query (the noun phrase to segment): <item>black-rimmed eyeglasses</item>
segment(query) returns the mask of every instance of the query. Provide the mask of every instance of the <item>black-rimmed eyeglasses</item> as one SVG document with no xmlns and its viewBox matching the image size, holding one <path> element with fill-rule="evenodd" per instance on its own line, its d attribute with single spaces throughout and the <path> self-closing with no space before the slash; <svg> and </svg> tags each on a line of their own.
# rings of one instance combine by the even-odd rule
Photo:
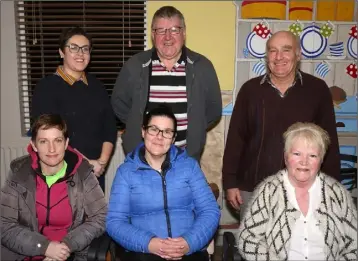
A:
<svg viewBox="0 0 358 261">
<path fill-rule="evenodd" d="M 146 126 L 145 129 L 147 132 L 149 134 L 153 136 L 157 136 L 160 132 L 164 138 L 168 139 L 172 139 L 174 137 L 175 133 L 175 131 L 171 129 L 166 129 L 162 130 L 157 127 L 153 125 L 148 125 L 150 126 Z"/>
<path fill-rule="evenodd" d="M 168 32 L 167 31 L 172 35 L 176 35 L 180 33 L 183 28 L 184 27 L 179 27 L 173 26 L 175 27 L 167 28 L 157 28 L 152 30 L 156 33 L 155 34 L 160 35 L 164 35 Z"/>
<path fill-rule="evenodd" d="M 70 52 L 73 53 L 77 53 L 81 50 L 83 54 L 89 54 L 91 51 L 91 47 L 87 45 L 83 46 L 81 46 L 81 47 L 75 44 L 69 44 L 71 45 L 66 45 L 66 47 L 68 47 Z"/>
</svg>

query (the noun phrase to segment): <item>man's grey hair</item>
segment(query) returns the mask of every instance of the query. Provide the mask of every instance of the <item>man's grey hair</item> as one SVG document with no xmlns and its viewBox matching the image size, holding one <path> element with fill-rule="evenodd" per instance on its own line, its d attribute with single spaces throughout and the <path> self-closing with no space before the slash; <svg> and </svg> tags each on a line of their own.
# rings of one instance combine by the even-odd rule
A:
<svg viewBox="0 0 358 261">
<path fill-rule="evenodd" d="M 295 46 L 295 50 L 296 56 L 299 56 L 301 53 L 301 44 L 300 37 L 296 35 L 289 31 L 288 31 L 283 30 L 275 32 L 267 41 L 266 44 L 266 52 L 265 57 L 266 71 L 269 72 L 268 59 L 267 55 L 269 51 L 271 39 L 275 34 L 285 32 L 283 33 L 287 33 L 293 39 L 294 39 Z M 298 71 L 300 69 L 301 63 L 299 60 L 296 65 L 296 71 Z"/>
<path fill-rule="evenodd" d="M 156 19 L 163 18 L 170 18 L 177 17 L 179 18 L 181 22 L 181 26 L 185 28 L 185 20 L 183 15 L 179 10 L 172 6 L 163 6 L 154 13 L 152 21 L 151 28 L 153 29 Z"/>
</svg>

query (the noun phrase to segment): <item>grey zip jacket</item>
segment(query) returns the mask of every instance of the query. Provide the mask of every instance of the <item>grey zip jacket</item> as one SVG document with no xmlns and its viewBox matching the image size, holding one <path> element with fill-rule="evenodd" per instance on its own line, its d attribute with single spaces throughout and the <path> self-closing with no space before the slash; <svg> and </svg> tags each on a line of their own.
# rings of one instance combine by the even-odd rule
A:
<svg viewBox="0 0 358 261">
<path fill-rule="evenodd" d="M 33 162 L 31 156 L 27 155 L 14 160 L 11 164 L 11 171 L 1 191 L 1 261 L 7 261 L 22 260 L 26 257 L 33 256 L 40 256 L 44 255 L 50 242 L 51 241 L 39 232 L 36 210 L 36 174 L 32 167 Z M 105 218 L 107 211 L 107 204 L 103 193 L 95 176 L 92 171 L 93 168 L 86 159 L 76 163 L 76 168 L 71 182 L 66 182 L 68 190 L 68 195 L 72 210 L 73 215 L 72 226 L 68 229 L 68 233 L 62 240 L 70 249 L 74 256 L 74 261 L 82 261 L 87 260 L 87 255 L 88 247 L 93 239 L 103 234 L 105 230 Z"/>
<path fill-rule="evenodd" d="M 205 57 L 184 47 L 187 57 L 186 70 L 187 108 L 188 123 L 187 134 L 187 145 L 186 150 L 189 155 L 199 160 L 206 141 L 206 133 L 207 129 L 212 127 L 221 117 L 222 107 L 221 93 L 218 79 L 214 68 L 211 62 Z M 141 130 L 144 112 L 148 101 L 150 69 L 152 53 L 156 49 L 152 48 L 151 50 L 144 51 L 133 56 L 125 63 L 118 76 L 115 84 L 111 99 L 113 109 L 116 115 L 122 122 L 126 124 L 126 129 L 122 137 L 123 147 L 126 154 L 134 150 L 138 144 L 142 141 Z"/>
</svg>

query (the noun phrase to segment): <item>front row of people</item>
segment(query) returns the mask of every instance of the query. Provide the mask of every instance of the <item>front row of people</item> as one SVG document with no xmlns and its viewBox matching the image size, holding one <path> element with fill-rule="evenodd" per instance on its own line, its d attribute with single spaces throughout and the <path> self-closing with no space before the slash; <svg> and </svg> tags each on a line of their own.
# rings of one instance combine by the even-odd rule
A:
<svg viewBox="0 0 358 261">
<path fill-rule="evenodd" d="M 28 148 L 29 155 L 14 160 L 11 164 L 11 172 L 1 192 L 1 260 L 58 260 L 86 260 L 88 247 L 92 240 L 104 233 L 106 228 L 111 237 L 126 249 L 121 260 L 182 260 L 205 261 L 209 259 L 205 249 L 217 230 L 220 218 L 220 210 L 213 194 L 197 161 L 187 155 L 186 151 L 172 145 L 175 139 L 177 122 L 173 113 L 166 106 L 151 110 L 146 116 L 142 130 L 144 143 L 139 145 L 137 149 L 128 155 L 125 161 L 119 168 L 113 183 L 108 212 L 105 198 L 90 164 L 82 155 L 68 145 L 69 141 L 66 124 L 59 115 L 40 115 L 33 125 L 31 143 Z"/>
<path fill-rule="evenodd" d="M 42 115 L 33 123 L 31 140 L 28 150 L 29 154 L 11 162 L 11 171 L 1 192 L 1 260 L 86 260 L 88 247 L 92 240 L 107 231 L 110 236 L 126 250 L 121 252 L 121 260 L 155 261 L 164 260 L 210 260 L 205 248 L 213 237 L 219 224 L 220 210 L 202 172 L 198 163 L 183 150 L 173 145 L 176 133 L 176 118 L 167 107 L 160 107 L 150 111 L 144 118 L 142 130 L 143 143 L 127 156 L 125 161 L 118 169 L 112 188 L 108 209 L 105 198 L 90 164 L 77 152 L 68 146 L 67 125 L 59 115 Z M 329 137 L 323 129 L 311 123 L 295 123 L 284 134 L 285 147 L 284 154 L 286 169 L 264 180 L 255 190 L 239 227 L 238 240 L 239 251 L 246 260 L 357 260 L 357 211 L 349 192 L 337 181 L 321 172 L 320 167 L 329 143 Z"/>
</svg>

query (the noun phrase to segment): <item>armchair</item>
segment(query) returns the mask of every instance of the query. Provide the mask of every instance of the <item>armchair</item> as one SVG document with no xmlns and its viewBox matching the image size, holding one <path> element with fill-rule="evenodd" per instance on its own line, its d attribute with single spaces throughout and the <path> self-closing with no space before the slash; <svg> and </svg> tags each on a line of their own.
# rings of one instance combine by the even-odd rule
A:
<svg viewBox="0 0 358 261">
<path fill-rule="evenodd" d="M 342 161 L 341 166 L 340 173 L 341 173 L 339 182 L 340 181 L 343 185 L 345 185 L 348 190 L 352 193 L 353 201 L 354 199 L 355 204 L 357 204 L 358 191 L 357 190 L 357 166 L 356 168 L 357 160 L 357 156 L 354 155 L 340 154 L 340 160 Z"/>
<path fill-rule="evenodd" d="M 231 232 L 224 232 L 223 237 L 223 244 L 222 261 L 243 261 L 243 260 L 238 251 L 236 244 L 236 240 L 234 234 Z"/>
<path fill-rule="evenodd" d="M 107 233 L 105 233 L 99 237 L 94 239 L 90 244 L 87 256 L 87 260 L 90 261 L 116 261 L 116 250 L 117 246 L 116 244 L 110 237 Z M 118 258 L 117 261 L 119 261 Z"/>
</svg>

